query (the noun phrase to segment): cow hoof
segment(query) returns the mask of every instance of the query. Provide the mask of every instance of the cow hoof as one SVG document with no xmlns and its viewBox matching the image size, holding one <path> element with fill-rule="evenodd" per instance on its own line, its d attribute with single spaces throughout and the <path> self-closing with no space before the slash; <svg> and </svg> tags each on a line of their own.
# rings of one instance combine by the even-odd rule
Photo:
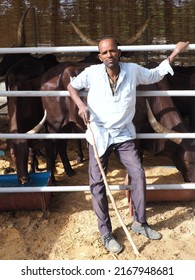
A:
<svg viewBox="0 0 195 280">
<path fill-rule="evenodd" d="M 8 167 L 6 167 L 4 171 L 4 174 L 14 173 L 15 172 L 14 168 Z"/>
<path fill-rule="evenodd" d="M 19 183 L 24 186 L 28 184 L 30 182 L 30 178 L 23 178 L 23 177 L 19 179 Z"/>
</svg>

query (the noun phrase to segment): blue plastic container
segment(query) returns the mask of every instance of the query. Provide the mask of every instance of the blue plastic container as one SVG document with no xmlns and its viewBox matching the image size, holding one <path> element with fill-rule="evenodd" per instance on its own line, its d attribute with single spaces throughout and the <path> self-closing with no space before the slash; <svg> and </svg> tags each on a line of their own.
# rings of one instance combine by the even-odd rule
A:
<svg viewBox="0 0 195 280">
<path fill-rule="evenodd" d="M 0 211 L 5 211 L 32 210 L 41 210 L 46 211 L 48 208 L 51 201 L 51 195 L 53 195 L 49 192 L 42 193 L 38 192 L 30 192 L 26 193 L 0 193 Z M 30 187 L 43 186 L 48 186 L 50 177 L 50 172 L 42 172 L 38 173 L 31 173 L 30 176 L 30 182 L 24 186 L 19 183 L 18 180 L 17 174 L 1 175 L 0 176 L 0 188 L 7 187 L 19 187 L 24 188 L 30 186 Z"/>
<path fill-rule="evenodd" d="M 29 183 L 25 184 L 26 185 L 21 185 L 18 180 L 17 174 L 12 174 L 0 175 L 0 187 L 24 187 L 28 186 L 30 187 L 43 186 L 47 186 L 49 182 L 50 174 L 50 172 L 42 172 L 38 173 L 30 173 L 30 179 Z"/>
</svg>

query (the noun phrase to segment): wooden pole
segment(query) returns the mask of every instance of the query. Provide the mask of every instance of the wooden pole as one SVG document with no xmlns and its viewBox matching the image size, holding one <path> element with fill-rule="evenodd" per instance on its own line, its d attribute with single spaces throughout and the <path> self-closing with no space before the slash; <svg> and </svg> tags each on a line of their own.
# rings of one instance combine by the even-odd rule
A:
<svg viewBox="0 0 195 280">
<path fill-rule="evenodd" d="M 122 219 L 118 210 L 115 202 L 113 197 L 106 179 L 106 176 L 99 158 L 96 145 L 94 136 L 93 132 L 89 123 L 88 122 L 87 126 L 90 131 L 92 136 L 94 152 L 95 156 L 96 159 L 102 175 L 107 192 L 112 203 L 114 209 L 118 218 L 127 237 L 132 247 L 135 254 L 138 255 L 139 253 L 139 252 L 136 247 L 131 237 L 129 232 Z"/>
</svg>

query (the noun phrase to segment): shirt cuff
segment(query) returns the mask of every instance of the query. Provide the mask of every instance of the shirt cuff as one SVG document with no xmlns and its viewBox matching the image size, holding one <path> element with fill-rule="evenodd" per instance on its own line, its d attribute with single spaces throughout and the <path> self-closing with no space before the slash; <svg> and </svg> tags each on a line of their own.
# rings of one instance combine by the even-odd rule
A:
<svg viewBox="0 0 195 280">
<path fill-rule="evenodd" d="M 163 76 L 169 73 L 173 76 L 174 75 L 174 71 L 173 70 L 167 59 L 166 59 L 162 61 L 159 66 L 159 72 L 161 76 Z"/>
</svg>

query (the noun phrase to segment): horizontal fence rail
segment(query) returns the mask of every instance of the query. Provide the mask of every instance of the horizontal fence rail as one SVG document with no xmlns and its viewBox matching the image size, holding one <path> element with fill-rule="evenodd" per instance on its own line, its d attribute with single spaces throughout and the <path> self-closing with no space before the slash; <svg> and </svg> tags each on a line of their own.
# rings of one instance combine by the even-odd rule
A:
<svg viewBox="0 0 195 280">
<path fill-rule="evenodd" d="M 56 53 L 85 52 L 98 52 L 98 47 L 96 46 L 62 46 L 64 47 L 58 46 L 60 47 L 24 47 L 4 48 L 0 48 L 0 54 L 15 53 L 41 53 L 39 54 L 46 53 Z M 140 45 L 120 46 L 119 48 L 123 51 L 171 51 L 175 48 L 176 44 L 169 44 L 165 45 Z M 189 44 L 188 49 L 189 50 L 195 50 L 195 44 Z"/>
<path fill-rule="evenodd" d="M 35 192 L 33 193 L 40 192 L 67 192 L 86 191 L 90 191 L 90 187 L 87 185 L 83 186 L 50 186 L 42 187 L 44 186 L 26 187 L 22 186 L 20 187 L 1 187 L 0 190 L 1 193 L 24 193 Z M 194 189 L 195 185 L 194 183 L 186 183 L 184 184 L 171 184 L 171 190 L 190 190 Z M 147 185 L 147 190 L 170 190 L 170 185 L 164 184 L 157 184 L 159 185 L 149 184 L 151 185 Z M 125 190 L 131 190 L 131 186 L 129 185 L 111 185 L 110 188 L 112 191 Z"/>
<path fill-rule="evenodd" d="M 3 90 L 1 91 L 0 92 L 0 96 L 4 97 L 5 96 L 25 97 L 31 97 L 36 96 L 34 97 L 40 96 L 40 97 L 44 96 L 51 97 L 55 97 L 59 96 L 61 97 L 66 96 L 70 96 L 69 92 L 67 91 L 58 91 L 60 90 L 52 91 L 27 91 L 29 90 L 23 91 L 7 91 Z M 158 91 L 138 91 L 137 90 L 136 95 L 140 97 L 159 96 L 186 96 L 190 97 L 195 96 L 195 90 L 170 90 L 162 91 L 164 90 L 160 90 Z M 87 96 L 87 91 L 80 91 L 80 96 Z"/>
<path fill-rule="evenodd" d="M 1 133 L 0 135 L 0 139 L 85 139 L 85 134 L 83 133 L 50 133 L 52 134 L 44 133 L 33 134 L 17 133 L 12 134 L 10 133 Z M 195 139 L 195 133 L 137 133 L 136 136 L 137 139 L 171 139 L 176 138 L 191 139 Z"/>
<path fill-rule="evenodd" d="M 17 48 L 19 47 L 11 48 L 0 48 L 0 54 L 19 53 L 30 53 L 34 54 L 55 53 L 64 53 L 87 52 L 98 52 L 98 46 L 73 46 L 71 47 L 33 47 Z M 46 192 L 56 192 L 89 191 L 89 186 L 48 186 L 44 187 L 40 186 L 32 187 L 23 186 L 19 187 L 0 187 L 0 193 L 9 193 Z M 0 139 L 11 139 L 15 138 L 26 139 L 65 139 L 63 138 L 72 139 L 85 139 L 85 133 L 80 133 L 76 134 L 72 133 L 60 133 L 50 134 L 44 133 L 34 134 L 14 133 L 16 134 L 6 133 L 0 133 Z M 5 91 L 0 91 L 0 96 L 16 96 L 20 97 L 45 96 L 69 96 L 68 91 Z M 136 137 L 142 139 L 154 139 L 187 138 L 191 139 L 195 138 L 195 133 L 169 133 L 165 134 L 149 133 L 137 133 Z M 137 91 L 137 96 L 195 96 L 195 90 L 189 90 L 183 91 L 179 90 L 170 90 L 166 91 Z M 175 47 L 174 43 L 170 45 L 164 45 L 120 46 L 121 51 L 172 51 Z M 189 189 L 187 190 L 195 189 L 195 183 L 184 183 L 182 184 L 160 184 L 156 185 L 152 184 L 147 185 L 147 190 L 178 190 Z M 127 190 L 131 189 L 131 186 L 119 185 L 111 185 L 110 190 Z M 195 50 L 195 44 L 190 44 L 187 50 Z M 82 96 L 86 96 L 86 91 L 79 94 Z"/>
</svg>

